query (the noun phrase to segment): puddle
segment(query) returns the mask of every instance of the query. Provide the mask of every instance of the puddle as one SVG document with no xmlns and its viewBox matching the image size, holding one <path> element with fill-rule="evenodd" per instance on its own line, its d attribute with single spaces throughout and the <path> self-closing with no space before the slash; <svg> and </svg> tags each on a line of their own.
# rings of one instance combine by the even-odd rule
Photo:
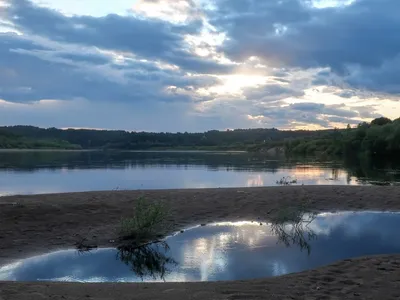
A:
<svg viewBox="0 0 400 300">
<path fill-rule="evenodd" d="M 239 280 L 275 276 L 307 270 L 332 263 L 338 260 L 368 255 L 400 253 L 400 239 L 397 234 L 400 223 L 400 213 L 364 212 L 344 212 L 340 213 L 326 213 L 313 216 L 307 215 L 302 221 L 295 224 L 264 224 L 248 222 L 219 223 L 194 228 L 166 239 L 165 243 L 159 243 L 133 250 L 129 249 L 118 250 L 113 248 L 105 248 L 79 254 L 76 250 L 65 250 L 26 259 L 0 268 L 0 280 L 31 281 L 39 280 L 89 282 L 107 282 L 176 281 L 184 282 L 197 281 Z"/>
</svg>

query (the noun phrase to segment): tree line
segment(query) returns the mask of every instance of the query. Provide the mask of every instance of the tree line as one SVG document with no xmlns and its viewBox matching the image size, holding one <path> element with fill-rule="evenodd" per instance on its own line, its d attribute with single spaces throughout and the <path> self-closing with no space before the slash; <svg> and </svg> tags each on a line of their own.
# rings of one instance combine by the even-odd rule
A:
<svg viewBox="0 0 400 300">
<path fill-rule="evenodd" d="M 391 158 L 398 157 L 400 153 L 400 118 L 393 121 L 384 117 L 373 119 L 371 123 L 364 122 L 359 124 L 356 128 L 352 128 L 348 125 L 346 130 L 335 130 L 324 136 L 316 138 L 303 138 L 283 142 L 284 151 L 289 155 L 312 155 L 319 154 L 339 156 L 352 157 L 359 155 L 363 155 L 371 157 L 380 157 Z"/>
<path fill-rule="evenodd" d="M 174 133 L 162 132 L 158 133 L 150 132 L 132 132 L 117 130 L 62 129 L 52 128 L 47 129 L 31 126 L 11 126 L 7 127 L 0 127 L 0 148 L 29 148 L 36 146 L 43 149 L 47 145 L 54 147 L 63 147 L 87 149 L 109 149 L 132 150 L 141 150 L 156 149 L 161 150 L 168 149 L 219 150 L 247 150 L 258 145 L 264 145 L 275 142 L 296 138 L 316 137 L 325 133 L 328 131 L 309 131 L 305 130 L 287 131 L 282 131 L 275 129 L 241 129 L 221 131 L 213 130 L 200 133 L 194 133 L 182 132 Z"/>
<path fill-rule="evenodd" d="M 10 130 L 2 128 L 0 131 L 0 149 L 68 149 L 75 150 L 83 148 L 79 145 L 72 144 L 67 141 L 54 138 L 35 138 L 14 133 Z"/>
<path fill-rule="evenodd" d="M 160 150 L 171 149 L 194 150 L 245 150 L 253 152 L 263 152 L 272 148 L 282 149 L 286 155 L 315 155 L 342 156 L 350 157 L 356 155 L 362 154 L 373 157 L 381 156 L 390 157 L 400 156 L 400 118 L 393 121 L 384 117 L 374 119 L 371 123 L 362 122 L 356 128 L 352 128 L 348 125 L 346 129 L 319 130 L 315 131 L 303 130 L 289 130 L 285 131 L 276 129 L 241 129 L 221 131 L 213 130 L 201 133 L 135 132 L 116 130 L 63 129 L 51 128 L 42 128 L 31 126 L 16 126 L 0 127 L 0 148 L 52 148 L 75 149 L 108 149 L 131 150 Z"/>
</svg>

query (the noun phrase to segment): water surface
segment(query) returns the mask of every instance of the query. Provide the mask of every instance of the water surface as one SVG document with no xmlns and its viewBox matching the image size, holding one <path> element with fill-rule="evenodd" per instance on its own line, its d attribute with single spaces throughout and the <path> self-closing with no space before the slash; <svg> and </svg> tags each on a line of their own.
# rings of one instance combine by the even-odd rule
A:
<svg viewBox="0 0 400 300">
<path fill-rule="evenodd" d="M 208 281 L 249 279 L 276 276 L 303 271 L 332 263 L 339 260 L 369 255 L 400 253 L 400 239 L 397 232 L 400 227 L 400 213 L 364 212 L 343 212 L 334 214 L 328 213 L 315 216 L 309 215 L 303 218 L 311 223 L 300 222 L 292 225 L 279 223 L 261 225 L 257 222 L 241 222 L 212 224 L 191 229 L 166 239 L 166 244 L 157 244 L 137 249 L 101 249 L 86 253 L 79 253 L 75 250 L 65 250 L 26 259 L 12 265 L 0 267 L 0 280 L 34 281 L 39 280 L 92 282 L 130 282 L 153 281 Z"/>
<path fill-rule="evenodd" d="M 245 153 L 209 152 L 51 152 L 26 152 L 16 151 L 12 152 L 0 151 L 0 195 L 19 194 L 30 194 L 120 189 L 152 189 L 234 187 L 275 186 L 277 181 L 283 177 L 289 177 L 297 179 L 297 184 L 314 185 L 348 185 L 371 184 L 382 182 L 395 183 L 400 182 L 400 168 L 395 166 L 347 165 L 342 162 L 307 160 L 298 161 L 288 160 L 281 157 L 270 157 Z"/>
</svg>

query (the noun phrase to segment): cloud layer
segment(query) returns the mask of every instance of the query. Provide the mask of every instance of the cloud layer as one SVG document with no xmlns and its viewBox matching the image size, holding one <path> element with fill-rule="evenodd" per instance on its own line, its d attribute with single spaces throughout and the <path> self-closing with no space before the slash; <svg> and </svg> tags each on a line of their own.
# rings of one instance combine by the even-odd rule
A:
<svg viewBox="0 0 400 300">
<path fill-rule="evenodd" d="M 108 128 L 135 130 L 174 131 L 199 131 L 203 130 L 248 127 L 306 128 L 324 128 L 353 124 L 382 115 L 396 118 L 400 108 L 399 102 L 400 84 L 400 41 L 397 37 L 400 21 L 395 14 L 400 8 L 398 0 L 356 0 L 352 1 L 272 0 L 189 0 L 176 2 L 173 6 L 169 1 L 159 0 L 119 1 L 118 8 L 126 6 L 124 13 L 111 11 L 104 15 L 105 6 L 99 1 L 81 11 L 60 2 L 56 8 L 49 0 L 47 4 L 25 0 L 1 0 L 0 6 L 0 117 L 4 125 L 29 124 L 42 126 Z"/>
</svg>

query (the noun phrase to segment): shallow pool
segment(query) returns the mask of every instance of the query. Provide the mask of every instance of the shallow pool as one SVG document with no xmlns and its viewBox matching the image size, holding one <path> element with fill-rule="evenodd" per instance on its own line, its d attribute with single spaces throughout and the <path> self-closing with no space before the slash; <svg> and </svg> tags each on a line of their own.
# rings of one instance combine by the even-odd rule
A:
<svg viewBox="0 0 400 300">
<path fill-rule="evenodd" d="M 338 260 L 366 255 L 400 253 L 400 239 L 397 233 L 400 226 L 400 213 L 366 212 L 342 212 L 303 216 L 303 220 L 295 224 L 280 223 L 238 222 L 219 223 L 196 227 L 167 238 L 165 242 L 137 249 L 123 249 L 105 248 L 83 253 L 72 250 L 64 250 L 26 259 L 16 263 L 0 267 L 0 280 L 29 281 L 41 280 L 91 282 L 196 281 L 237 280 L 275 276 L 302 271 L 329 264 Z"/>
</svg>

